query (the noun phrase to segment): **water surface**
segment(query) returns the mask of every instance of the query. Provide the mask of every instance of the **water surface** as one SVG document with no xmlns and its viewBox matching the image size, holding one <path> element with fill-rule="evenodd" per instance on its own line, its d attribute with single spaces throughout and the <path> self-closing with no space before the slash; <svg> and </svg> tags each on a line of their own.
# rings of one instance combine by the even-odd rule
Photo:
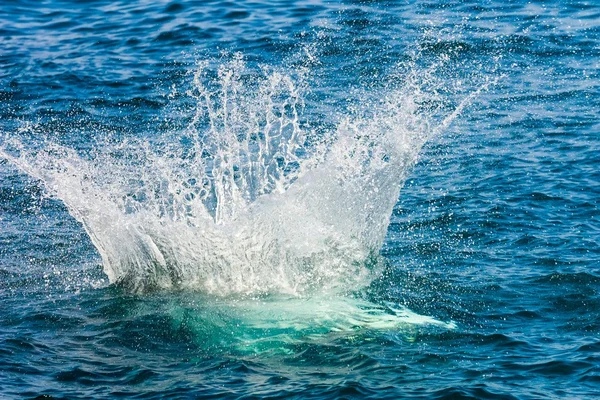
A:
<svg viewBox="0 0 600 400">
<path fill-rule="evenodd" d="M 22 0 L 2 6 L 0 20 L 0 398 L 204 398 L 592 398 L 599 395 L 600 218 L 600 116 L 600 8 L 592 2 L 426 2 L 417 4 L 386 1 L 118 2 L 95 1 L 82 4 L 53 0 L 40 3 Z"/>
</svg>

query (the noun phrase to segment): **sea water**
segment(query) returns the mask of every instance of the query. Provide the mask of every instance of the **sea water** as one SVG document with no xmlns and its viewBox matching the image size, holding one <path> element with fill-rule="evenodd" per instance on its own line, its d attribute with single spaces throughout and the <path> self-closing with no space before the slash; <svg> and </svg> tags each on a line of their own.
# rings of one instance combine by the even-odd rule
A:
<svg viewBox="0 0 600 400">
<path fill-rule="evenodd" d="M 4 7 L 0 14 L 2 72 L 0 144 L 0 324 L 0 397 L 104 398 L 125 397 L 306 397 L 539 398 L 589 397 L 597 393 L 598 248 L 598 6 L 581 3 L 515 4 L 356 2 L 241 2 L 90 3 L 76 7 L 58 0 L 40 6 L 23 2 Z"/>
</svg>

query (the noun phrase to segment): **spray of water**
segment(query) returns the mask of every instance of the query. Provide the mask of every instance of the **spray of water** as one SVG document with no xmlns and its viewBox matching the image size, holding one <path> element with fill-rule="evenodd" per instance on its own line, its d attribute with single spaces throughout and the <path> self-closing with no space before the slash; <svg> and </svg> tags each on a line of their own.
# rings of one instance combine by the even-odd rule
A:
<svg viewBox="0 0 600 400">
<path fill-rule="evenodd" d="M 28 174 L 42 181 L 50 193 L 65 203 L 70 213 L 82 224 L 102 258 L 103 267 L 110 280 L 138 292 L 155 288 L 190 288 L 217 295 L 260 293 L 348 292 L 369 283 L 377 269 L 377 255 L 386 234 L 389 219 L 401 187 L 424 142 L 452 121 L 463 105 L 447 108 L 438 98 L 438 92 L 423 90 L 423 74 L 404 77 L 404 83 L 362 99 L 360 109 L 334 116 L 335 129 L 312 127 L 305 111 L 305 86 L 302 80 L 268 68 L 250 68 L 239 55 L 219 66 L 209 62 L 199 63 L 183 98 L 192 108 L 184 128 L 151 142 L 132 138 L 117 143 L 105 141 L 84 157 L 72 148 L 49 142 L 35 149 L 14 138 L 5 138 L 0 154 Z"/>
</svg>

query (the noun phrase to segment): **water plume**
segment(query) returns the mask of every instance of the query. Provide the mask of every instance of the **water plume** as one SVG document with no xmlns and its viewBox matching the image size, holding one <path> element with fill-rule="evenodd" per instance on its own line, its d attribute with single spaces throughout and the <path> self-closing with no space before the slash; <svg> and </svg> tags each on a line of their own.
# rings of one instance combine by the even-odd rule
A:
<svg viewBox="0 0 600 400">
<path fill-rule="evenodd" d="M 404 77 L 404 82 L 359 98 L 360 107 L 350 111 L 341 109 L 331 119 L 334 129 L 311 124 L 305 96 L 308 88 L 303 71 L 296 71 L 295 76 L 266 67 L 250 67 L 239 54 L 218 66 L 213 62 L 198 62 L 188 86 L 178 91 L 177 101 L 187 105 L 183 127 L 150 140 L 131 138 L 119 141 L 98 141 L 92 151 L 84 155 L 72 148 L 50 141 L 41 146 L 28 146 L 16 138 L 4 138 L 0 153 L 27 174 L 42 181 L 50 194 L 64 202 L 70 212 L 83 226 L 101 256 L 104 270 L 110 280 L 134 291 L 171 288 L 187 288 L 218 295 L 264 293 L 348 292 L 367 285 L 378 271 L 378 253 L 386 234 L 389 219 L 404 181 L 427 138 L 447 126 L 464 104 L 448 108 L 435 90 L 426 90 L 423 74 Z"/>
</svg>

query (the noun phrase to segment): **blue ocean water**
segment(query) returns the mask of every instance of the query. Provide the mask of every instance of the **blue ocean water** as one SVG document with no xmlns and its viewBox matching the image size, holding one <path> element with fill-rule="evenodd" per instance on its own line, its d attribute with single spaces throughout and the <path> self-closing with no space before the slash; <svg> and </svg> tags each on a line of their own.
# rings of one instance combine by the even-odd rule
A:
<svg viewBox="0 0 600 400">
<path fill-rule="evenodd" d="M 0 10 L 0 398 L 475 398 L 596 398 L 600 393 L 600 6 L 591 1 L 502 2 L 295 1 L 17 1 L 5 1 Z"/>
</svg>

